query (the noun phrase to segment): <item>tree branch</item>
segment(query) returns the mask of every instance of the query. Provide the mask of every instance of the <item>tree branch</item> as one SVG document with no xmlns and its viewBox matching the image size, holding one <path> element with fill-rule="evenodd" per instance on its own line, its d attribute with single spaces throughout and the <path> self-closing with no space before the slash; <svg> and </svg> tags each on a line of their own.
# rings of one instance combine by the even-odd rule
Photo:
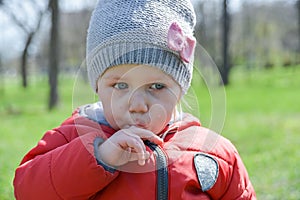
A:
<svg viewBox="0 0 300 200">
<path fill-rule="evenodd" d="M 20 21 L 12 11 L 11 13 L 11 8 L 10 10 L 7 6 L 6 9 L 3 9 L 4 12 L 13 20 L 16 25 L 22 29 L 25 33 L 29 34 L 29 32 L 30 32 L 21 20 Z"/>
</svg>

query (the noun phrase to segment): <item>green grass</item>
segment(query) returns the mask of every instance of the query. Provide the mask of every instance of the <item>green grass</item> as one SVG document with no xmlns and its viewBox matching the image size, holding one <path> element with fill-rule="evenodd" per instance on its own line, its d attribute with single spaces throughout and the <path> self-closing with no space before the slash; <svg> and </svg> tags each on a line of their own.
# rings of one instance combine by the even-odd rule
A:
<svg viewBox="0 0 300 200">
<path fill-rule="evenodd" d="M 300 163 L 300 152 L 299 150 L 300 140 L 300 70 L 298 66 L 298 69 L 279 69 L 271 71 L 266 71 L 262 74 L 258 71 L 247 74 L 240 72 L 235 72 L 232 85 L 227 88 L 228 111 L 224 130 L 223 134 L 230 138 L 237 147 L 244 160 L 253 183 L 257 192 L 259 199 L 299 199 L 300 193 L 299 189 L 300 181 L 300 172 L 297 170 Z"/>
<path fill-rule="evenodd" d="M 300 195 L 300 174 L 299 170 L 300 162 L 300 153 L 299 149 L 300 139 L 300 65 L 296 68 L 284 69 L 280 68 L 264 71 L 255 70 L 249 71 L 236 68 L 231 74 L 231 85 L 226 88 L 226 116 L 223 130 L 221 134 L 231 140 L 239 151 L 248 170 L 249 175 L 257 193 L 258 199 L 298 199 Z M 48 87 L 46 79 L 35 79 L 30 81 L 30 86 L 25 90 L 19 87 L 16 81 L 6 79 L 0 88 L 0 117 L 1 121 L 0 132 L 0 199 L 5 200 L 14 199 L 13 194 L 12 182 L 15 169 L 26 152 L 36 144 L 46 130 L 56 127 L 66 118 L 70 115 L 74 107 L 84 103 L 93 102 L 95 98 L 89 89 L 84 89 L 90 86 L 79 83 L 73 92 L 74 80 L 61 77 L 60 82 L 60 104 L 58 108 L 48 113 L 47 104 Z M 211 100 L 208 92 L 203 84 L 194 86 L 202 81 L 196 81 L 193 86 L 198 96 L 201 119 L 204 126 L 209 126 L 211 118 Z M 82 95 L 80 91 L 85 91 Z"/>
</svg>

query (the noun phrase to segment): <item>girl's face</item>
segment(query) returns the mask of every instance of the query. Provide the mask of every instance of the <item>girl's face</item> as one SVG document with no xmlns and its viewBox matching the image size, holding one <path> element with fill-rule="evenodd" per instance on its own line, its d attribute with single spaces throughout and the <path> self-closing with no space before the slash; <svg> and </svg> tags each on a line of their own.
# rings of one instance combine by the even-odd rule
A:
<svg viewBox="0 0 300 200">
<path fill-rule="evenodd" d="M 99 98 L 103 104 L 104 114 L 109 124 L 116 130 L 127 128 L 131 126 L 135 126 L 149 130 L 156 134 L 160 133 L 170 121 L 175 110 L 175 107 L 181 96 L 181 88 L 173 79 L 162 71 L 153 67 L 142 65 L 126 65 L 128 64 L 110 68 L 102 75 L 98 81 L 98 92 Z"/>
</svg>

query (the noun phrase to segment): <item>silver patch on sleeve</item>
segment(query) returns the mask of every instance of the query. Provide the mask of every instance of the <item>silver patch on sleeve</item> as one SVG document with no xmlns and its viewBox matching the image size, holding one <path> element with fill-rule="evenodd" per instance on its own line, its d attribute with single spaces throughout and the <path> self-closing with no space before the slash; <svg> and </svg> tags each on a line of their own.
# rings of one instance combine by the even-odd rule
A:
<svg viewBox="0 0 300 200">
<path fill-rule="evenodd" d="M 213 187 L 217 180 L 219 171 L 219 167 L 217 161 L 211 156 L 207 154 L 201 153 L 197 153 L 194 157 L 194 163 L 196 170 L 199 182 L 201 186 L 201 188 L 203 192 L 207 191 Z"/>
</svg>

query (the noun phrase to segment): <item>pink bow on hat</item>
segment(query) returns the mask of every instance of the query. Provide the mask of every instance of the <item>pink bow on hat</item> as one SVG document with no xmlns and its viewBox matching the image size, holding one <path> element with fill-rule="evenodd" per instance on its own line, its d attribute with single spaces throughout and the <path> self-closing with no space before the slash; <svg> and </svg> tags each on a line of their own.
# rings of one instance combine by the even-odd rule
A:
<svg viewBox="0 0 300 200">
<path fill-rule="evenodd" d="M 177 22 L 173 22 L 170 26 L 169 28 L 167 37 L 168 47 L 173 50 L 179 52 L 180 58 L 185 62 L 189 63 L 192 55 L 193 55 L 196 42 L 196 40 L 193 36 L 185 35 Z"/>
</svg>

